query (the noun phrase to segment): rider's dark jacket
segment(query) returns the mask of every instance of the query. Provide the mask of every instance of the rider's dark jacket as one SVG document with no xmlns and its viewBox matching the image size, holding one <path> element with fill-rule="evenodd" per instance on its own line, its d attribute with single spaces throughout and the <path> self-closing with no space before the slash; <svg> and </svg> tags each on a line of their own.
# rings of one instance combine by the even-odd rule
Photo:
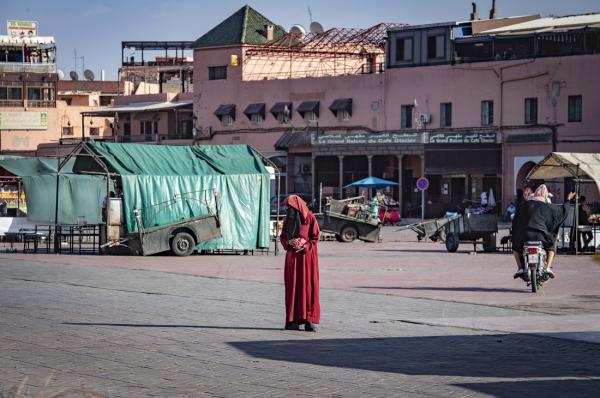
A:
<svg viewBox="0 0 600 398">
<path fill-rule="evenodd" d="M 563 205 L 548 204 L 543 202 L 530 200 L 522 204 L 518 209 L 512 223 L 512 234 L 513 250 L 520 252 L 522 251 L 524 243 L 528 241 L 541 241 L 546 250 L 553 250 L 559 228 L 563 224 L 569 213 L 571 206 L 567 204 Z"/>
</svg>

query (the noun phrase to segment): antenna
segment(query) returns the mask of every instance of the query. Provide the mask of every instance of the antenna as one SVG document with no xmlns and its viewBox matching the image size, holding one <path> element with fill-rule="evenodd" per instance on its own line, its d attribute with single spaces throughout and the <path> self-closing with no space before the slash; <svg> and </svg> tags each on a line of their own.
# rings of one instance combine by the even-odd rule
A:
<svg viewBox="0 0 600 398">
<path fill-rule="evenodd" d="M 310 23 L 310 32 L 314 34 L 319 34 L 324 32 L 324 28 L 323 27 L 319 22 L 315 21 Z"/>
<path fill-rule="evenodd" d="M 313 22 L 312 13 L 310 6 L 308 6 L 308 9 L 309 19 L 311 23 Z"/>
<path fill-rule="evenodd" d="M 289 33 L 295 35 L 303 36 L 306 34 L 306 30 L 305 29 L 302 25 L 298 24 L 294 24 L 289 30 Z"/>
<path fill-rule="evenodd" d="M 79 77 L 76 71 L 72 70 L 74 71 L 70 71 L 69 75 L 72 81 L 73 80 L 79 80 Z"/>
<path fill-rule="evenodd" d="M 84 76 L 86 80 L 91 81 L 93 81 L 95 77 L 93 72 L 89 69 L 86 69 L 84 72 Z"/>
<path fill-rule="evenodd" d="M 58 68 L 57 72 L 59 80 L 64 80 L 65 75 L 63 70 L 59 69 Z"/>
</svg>

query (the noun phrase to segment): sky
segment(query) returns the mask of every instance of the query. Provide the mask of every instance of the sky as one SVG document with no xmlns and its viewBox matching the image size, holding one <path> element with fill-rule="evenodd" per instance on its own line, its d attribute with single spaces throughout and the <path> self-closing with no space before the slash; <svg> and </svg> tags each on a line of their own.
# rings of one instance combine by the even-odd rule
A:
<svg viewBox="0 0 600 398">
<path fill-rule="evenodd" d="M 312 20 L 320 22 L 326 29 L 333 27 L 345 27 L 364 28 L 383 22 L 416 24 L 468 20 L 471 9 L 471 0 L 296 0 L 292 1 L 272 0 L 174 0 L 71 0 L 0 0 L 0 20 L 3 28 L 7 20 L 26 20 L 38 22 L 39 36 L 55 36 L 58 49 L 57 60 L 58 66 L 67 75 L 75 66 L 74 49 L 79 57 L 84 57 L 85 68 L 93 71 L 99 79 L 101 69 L 106 70 L 106 80 L 116 79 L 121 60 L 121 41 L 144 40 L 171 40 L 194 41 L 247 3 L 275 23 L 287 29 L 294 24 L 301 24 L 307 27 L 310 23 L 309 8 L 312 14 Z M 558 16 L 594 12 L 600 12 L 600 0 L 497 0 L 498 17 L 532 14 L 553 15 Z M 477 0 L 479 15 L 483 20 L 489 13 L 492 0 Z M 77 72 L 82 76 L 82 58 L 77 59 Z"/>
</svg>

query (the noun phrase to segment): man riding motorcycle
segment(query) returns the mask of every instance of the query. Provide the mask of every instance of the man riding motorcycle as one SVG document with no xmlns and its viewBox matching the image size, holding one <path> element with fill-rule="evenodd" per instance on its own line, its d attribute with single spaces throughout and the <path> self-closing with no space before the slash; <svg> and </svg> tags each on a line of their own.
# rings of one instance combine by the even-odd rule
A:
<svg viewBox="0 0 600 398">
<path fill-rule="evenodd" d="M 529 241 L 540 241 L 547 253 L 547 271 L 552 279 L 555 276 L 552 267 L 556 249 L 556 242 L 558 230 L 568 216 L 571 207 L 568 203 L 561 205 L 555 205 L 547 203 L 548 195 L 548 189 L 544 183 L 538 187 L 533 195 L 529 196 L 523 204 L 518 208 L 512 223 L 512 231 L 513 253 L 517 263 L 518 269 L 514 276 L 516 278 L 524 276 L 524 267 L 522 253 L 524 244 Z M 571 192 L 568 196 L 568 202 L 576 195 Z"/>
</svg>

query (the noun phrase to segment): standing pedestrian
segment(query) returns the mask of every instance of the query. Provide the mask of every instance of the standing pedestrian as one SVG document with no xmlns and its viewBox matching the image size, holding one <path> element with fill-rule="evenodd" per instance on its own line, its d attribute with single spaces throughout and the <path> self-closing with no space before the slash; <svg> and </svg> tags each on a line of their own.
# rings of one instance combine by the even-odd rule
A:
<svg viewBox="0 0 600 398">
<path fill-rule="evenodd" d="M 316 219 L 303 200 L 296 195 L 291 195 L 283 202 L 287 207 L 285 219 L 280 239 L 286 253 L 284 269 L 286 315 L 285 330 L 299 330 L 303 323 L 305 331 L 315 332 L 320 321 L 319 284 L 319 273 L 317 244 L 320 236 L 320 230 Z"/>
</svg>

